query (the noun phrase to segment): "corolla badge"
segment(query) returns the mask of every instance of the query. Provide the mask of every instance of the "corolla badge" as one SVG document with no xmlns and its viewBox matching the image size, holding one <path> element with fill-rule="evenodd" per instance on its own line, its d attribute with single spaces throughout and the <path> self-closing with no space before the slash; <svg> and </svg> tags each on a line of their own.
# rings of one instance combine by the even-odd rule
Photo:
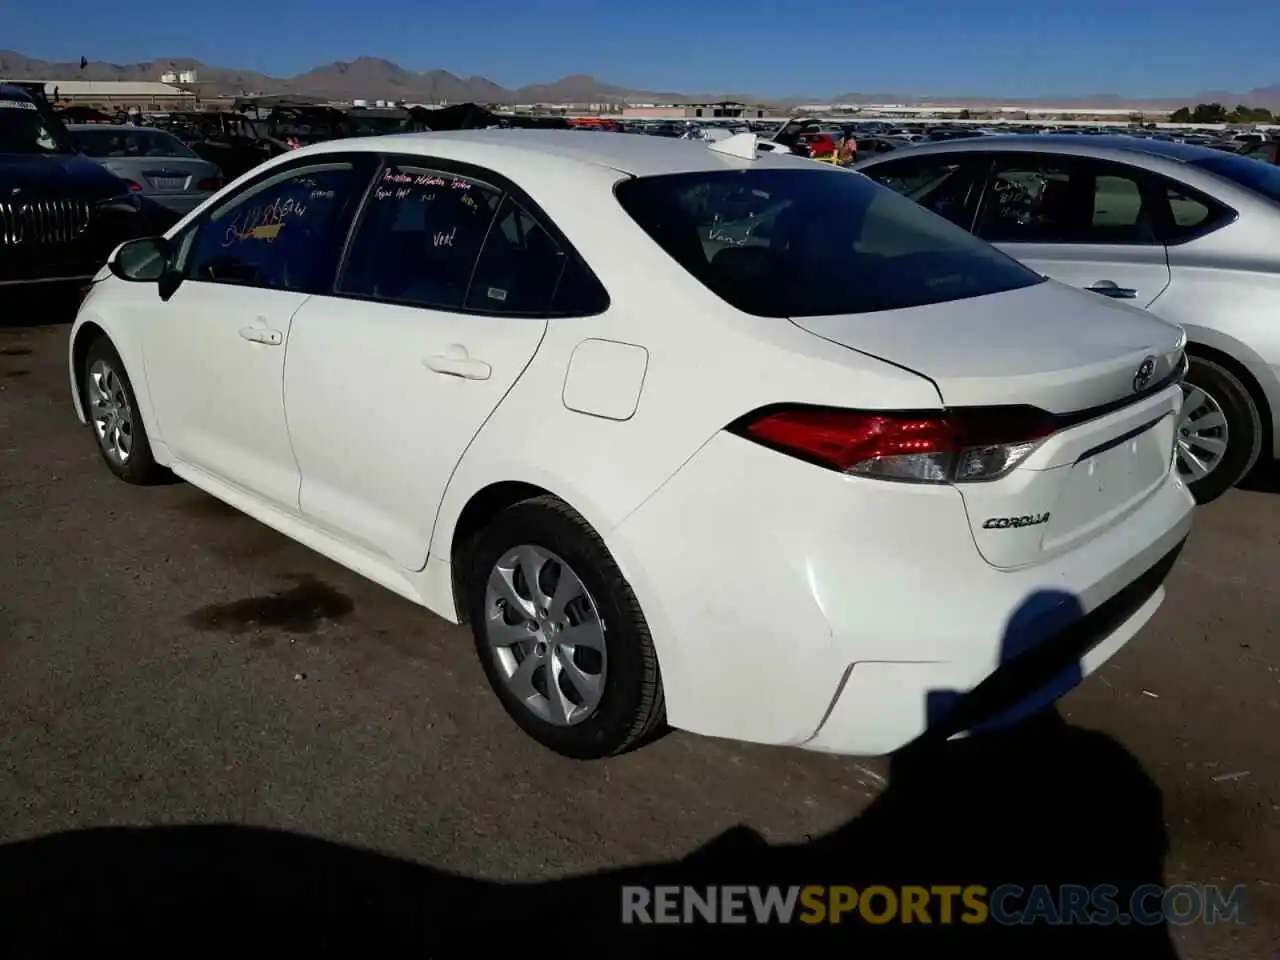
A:
<svg viewBox="0 0 1280 960">
<path fill-rule="evenodd" d="M 1049 522 L 1051 514 L 1047 512 L 1037 514 L 1033 514 L 1014 517 L 997 517 L 986 519 L 982 525 L 983 529 L 1016 529 L 1041 525 Z"/>
<path fill-rule="evenodd" d="M 1149 385 L 1155 370 L 1156 360 L 1154 356 L 1147 356 L 1141 363 L 1133 377 L 1132 384 L 1133 392 L 1139 393 Z"/>
</svg>

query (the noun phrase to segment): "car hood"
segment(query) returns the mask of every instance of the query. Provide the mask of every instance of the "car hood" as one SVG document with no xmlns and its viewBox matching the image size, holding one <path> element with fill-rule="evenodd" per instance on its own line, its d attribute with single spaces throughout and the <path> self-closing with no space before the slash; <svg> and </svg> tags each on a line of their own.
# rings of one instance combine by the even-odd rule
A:
<svg viewBox="0 0 1280 960">
<path fill-rule="evenodd" d="M 1121 401 L 1148 384 L 1154 385 L 1173 374 L 1181 363 L 1186 338 L 1183 330 L 1134 307 L 1049 280 L 1031 286 L 998 294 L 902 310 L 794 319 L 794 323 L 813 334 L 919 373 L 934 382 L 947 406 L 1031 404 L 1052 413 L 1068 413 Z M 1138 371 L 1149 359 L 1150 365 L 1139 378 Z"/>
<path fill-rule="evenodd" d="M 0 199 L 9 199 L 15 190 L 45 197 L 71 197 L 90 200 L 106 199 L 130 192 L 121 180 L 96 162 L 77 154 L 0 154 Z"/>
</svg>

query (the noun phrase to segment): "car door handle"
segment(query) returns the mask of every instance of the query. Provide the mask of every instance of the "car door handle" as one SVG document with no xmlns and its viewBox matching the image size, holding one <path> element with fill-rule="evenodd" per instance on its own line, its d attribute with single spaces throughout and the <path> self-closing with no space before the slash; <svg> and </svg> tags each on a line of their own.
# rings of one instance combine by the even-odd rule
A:
<svg viewBox="0 0 1280 960">
<path fill-rule="evenodd" d="M 1134 299 L 1138 296 L 1135 288 L 1120 287 L 1114 281 L 1097 281 L 1085 289 L 1092 292 L 1115 299 Z"/>
<path fill-rule="evenodd" d="M 422 362 L 431 370 L 444 375 L 471 380 L 486 380 L 491 376 L 492 368 L 488 363 L 470 358 L 464 351 L 457 351 L 452 353 L 431 355 Z"/>
<path fill-rule="evenodd" d="M 243 339 L 253 342 L 271 345 L 279 345 L 283 343 L 283 335 L 281 331 L 270 328 L 254 326 L 246 326 L 239 329 L 239 334 Z"/>
</svg>

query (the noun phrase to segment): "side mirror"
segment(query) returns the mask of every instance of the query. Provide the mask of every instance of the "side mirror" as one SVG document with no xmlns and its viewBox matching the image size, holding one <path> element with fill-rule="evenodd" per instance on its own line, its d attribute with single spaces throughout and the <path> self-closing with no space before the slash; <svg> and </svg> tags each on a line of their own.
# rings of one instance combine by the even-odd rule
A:
<svg viewBox="0 0 1280 960">
<path fill-rule="evenodd" d="M 162 237 L 146 237 L 123 242 L 109 257 L 107 263 L 112 273 L 117 277 L 125 281 L 143 283 L 160 281 L 168 271 L 170 251 L 168 241 Z"/>
</svg>

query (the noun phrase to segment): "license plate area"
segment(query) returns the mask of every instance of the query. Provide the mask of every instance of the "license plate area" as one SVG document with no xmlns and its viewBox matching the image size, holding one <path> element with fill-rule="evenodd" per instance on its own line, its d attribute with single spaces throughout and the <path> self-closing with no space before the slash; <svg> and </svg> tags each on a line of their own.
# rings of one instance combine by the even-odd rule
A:
<svg viewBox="0 0 1280 960">
<path fill-rule="evenodd" d="M 155 176 L 148 178 L 152 187 L 158 190 L 180 191 L 186 188 L 189 178 L 185 176 Z"/>
<path fill-rule="evenodd" d="M 1165 415 L 1154 421 L 1134 429 L 1102 446 L 1087 451 L 1068 469 L 1049 523 L 1044 532 L 1043 549 L 1049 551 L 1057 550 L 1114 522 L 1122 515 L 1147 498 L 1164 480 L 1172 466 L 1175 422 L 1173 416 Z"/>
</svg>

